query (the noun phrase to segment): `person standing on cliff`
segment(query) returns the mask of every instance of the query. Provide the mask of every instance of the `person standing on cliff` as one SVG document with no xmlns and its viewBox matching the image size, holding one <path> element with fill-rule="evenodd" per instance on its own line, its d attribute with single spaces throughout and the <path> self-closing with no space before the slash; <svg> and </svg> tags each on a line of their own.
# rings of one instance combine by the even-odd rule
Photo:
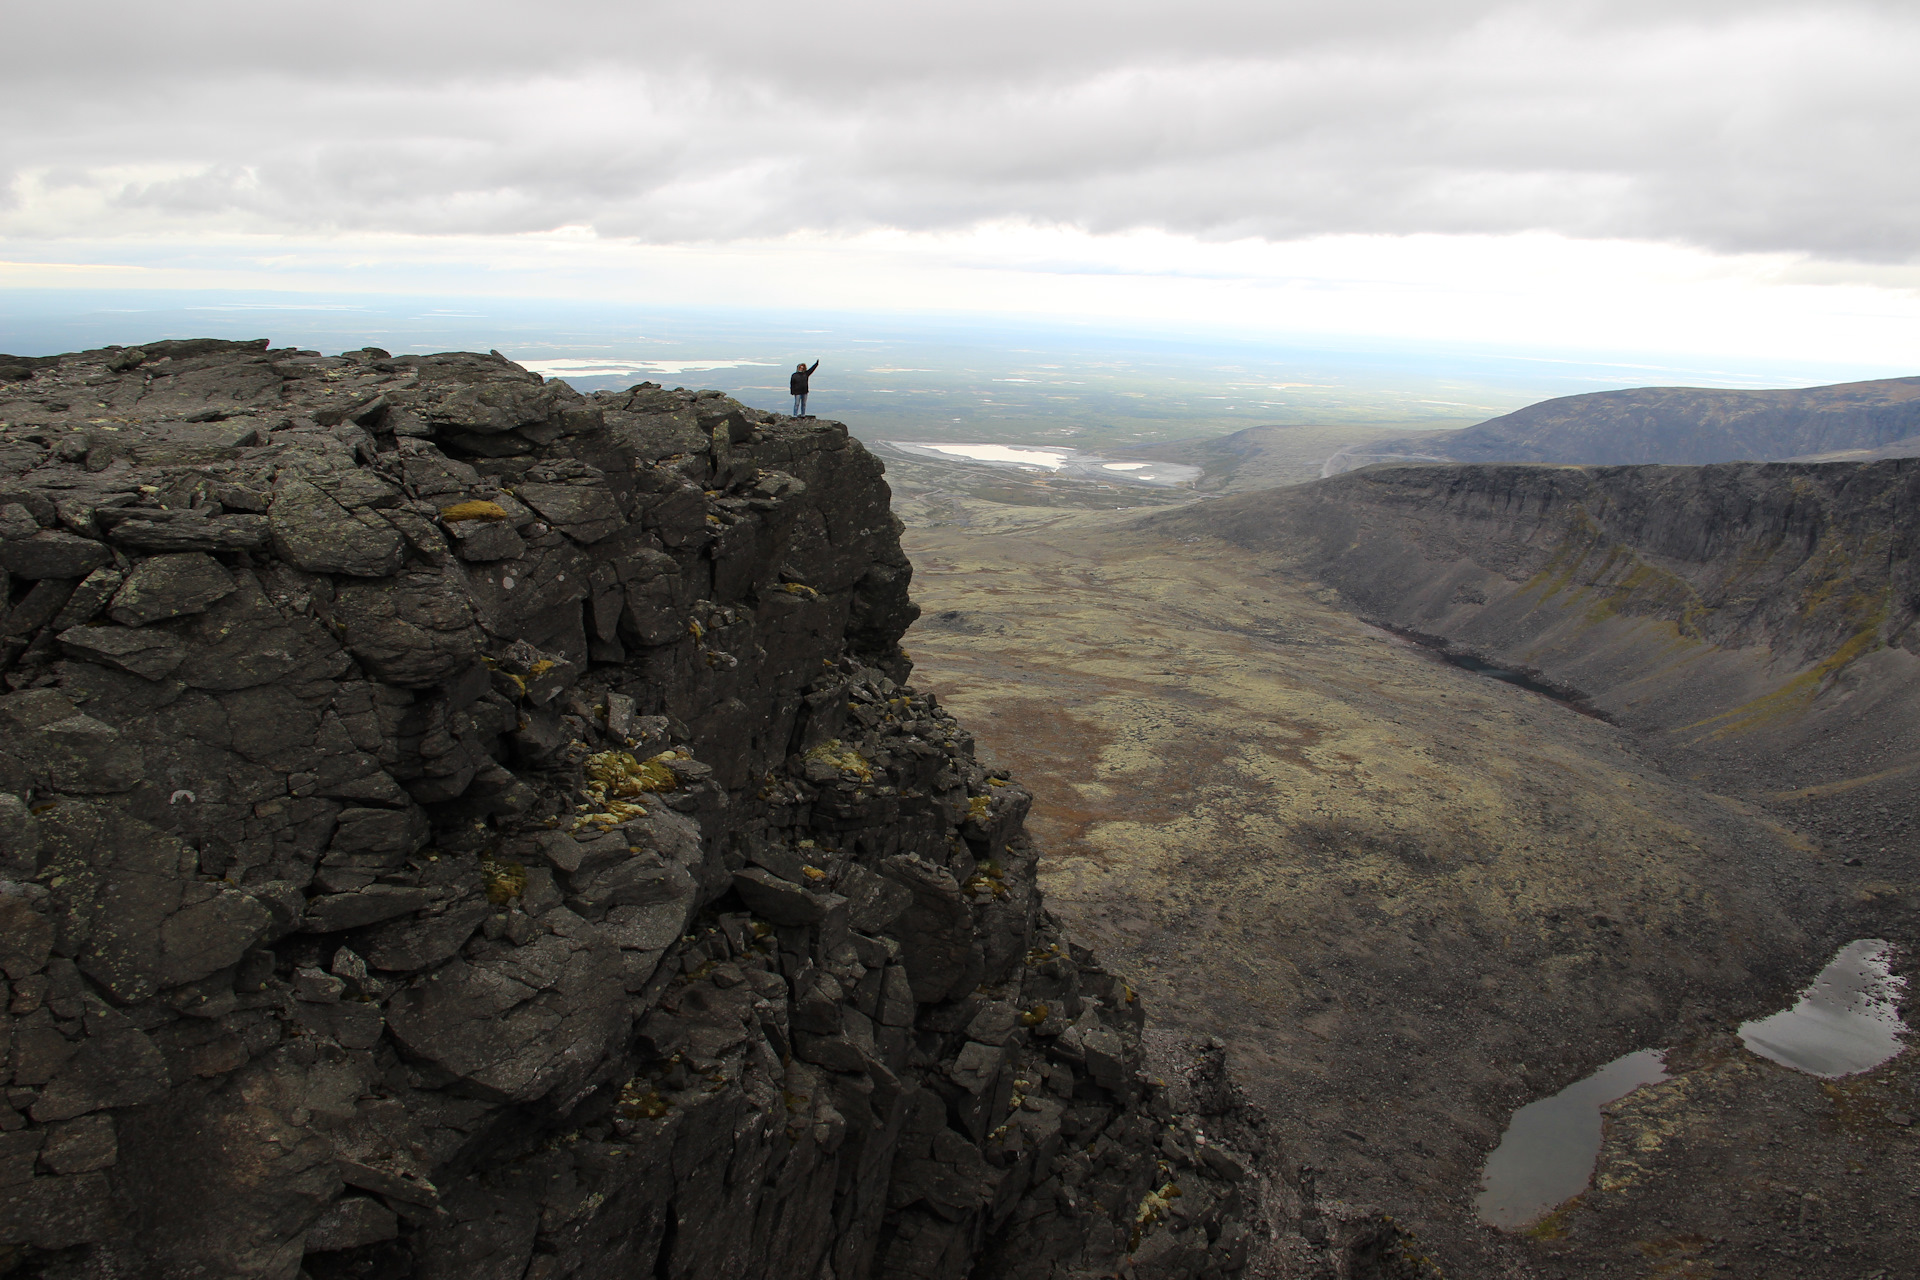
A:
<svg viewBox="0 0 1920 1280">
<path fill-rule="evenodd" d="M 794 373 L 790 375 L 790 391 L 794 398 L 793 417 L 806 417 L 806 403 L 809 392 L 809 378 L 819 366 L 820 362 L 817 358 L 811 367 L 802 362 L 798 364 Z"/>
</svg>

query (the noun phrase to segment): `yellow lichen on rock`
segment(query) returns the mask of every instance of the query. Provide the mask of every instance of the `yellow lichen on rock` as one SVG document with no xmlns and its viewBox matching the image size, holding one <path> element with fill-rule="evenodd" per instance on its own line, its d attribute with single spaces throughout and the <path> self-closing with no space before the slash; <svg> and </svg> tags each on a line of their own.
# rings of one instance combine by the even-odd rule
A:
<svg viewBox="0 0 1920 1280">
<path fill-rule="evenodd" d="M 627 751 L 608 751 L 589 756 L 583 765 L 589 780 L 586 789 L 591 796 L 632 798 L 650 792 L 671 791 L 679 785 L 677 779 L 664 760 L 680 758 L 675 752 L 664 752 L 643 762 Z"/>
<path fill-rule="evenodd" d="M 522 865 L 515 863 L 505 863 L 490 859 L 484 859 L 479 866 L 488 901 L 497 906 L 503 906 L 524 894 L 527 882 L 527 872 Z"/>
<path fill-rule="evenodd" d="M 664 1117 L 670 1109 L 670 1104 L 652 1087 L 637 1078 L 628 1081 L 621 1091 L 619 1106 L 622 1115 L 628 1119 L 658 1119 Z"/>
<path fill-rule="evenodd" d="M 648 810 L 643 806 L 629 801 L 615 800 L 606 800 L 602 810 L 584 814 L 570 824 L 569 833 L 576 834 L 590 827 L 605 831 L 632 819 L 647 816 Z"/>
<path fill-rule="evenodd" d="M 581 807 L 593 810 L 574 820 L 570 829 L 576 832 L 593 825 L 605 830 L 636 817 L 645 817 L 649 811 L 635 800 L 642 795 L 674 790 L 680 783 L 666 762 L 684 758 L 684 753 L 668 750 L 642 762 L 627 751 L 608 751 L 589 756 L 582 765 L 588 778 L 584 791 L 588 801 Z"/>
<path fill-rule="evenodd" d="M 1004 873 L 996 862 L 990 860 L 981 864 L 975 873 L 967 879 L 963 886 L 968 892 L 976 893 L 985 892 L 991 893 L 995 898 L 1004 899 L 1009 896 L 1009 891 L 1004 882 Z"/>
<path fill-rule="evenodd" d="M 857 750 L 845 746 L 840 739 L 832 739 L 813 748 L 805 753 L 804 759 L 809 762 L 825 763 L 864 782 L 872 782 L 874 777 L 871 764 Z"/>
<path fill-rule="evenodd" d="M 1169 1180 L 1156 1190 L 1148 1192 L 1137 1207 L 1134 1225 L 1128 1247 L 1130 1253 L 1137 1250 L 1145 1231 L 1165 1216 L 1171 1210 L 1171 1200 L 1182 1195 L 1180 1188 Z"/>
<path fill-rule="evenodd" d="M 500 522 L 510 519 L 509 513 L 496 502 L 481 500 L 470 500 L 454 504 L 440 510 L 438 514 L 442 522 L 451 523 L 476 520 Z"/>
</svg>

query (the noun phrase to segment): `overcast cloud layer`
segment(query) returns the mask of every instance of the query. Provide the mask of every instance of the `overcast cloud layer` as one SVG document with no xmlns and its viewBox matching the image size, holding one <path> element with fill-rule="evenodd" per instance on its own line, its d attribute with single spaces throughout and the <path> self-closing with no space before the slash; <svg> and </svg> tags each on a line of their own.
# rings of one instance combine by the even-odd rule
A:
<svg viewBox="0 0 1920 1280">
<path fill-rule="evenodd" d="M 208 233 L 516 233 L 574 226 L 655 243 L 891 229 L 944 230 L 1015 218 L 1100 232 L 1152 228 L 1211 238 L 1535 230 L 1889 263 L 1920 253 L 1920 4 L 1790 0 L 1267 0 L 1227 3 L 572 3 L 121 3 L 15 5 L 8 18 L 9 63 L 0 99 L 0 235 L 25 238 Z"/>
</svg>

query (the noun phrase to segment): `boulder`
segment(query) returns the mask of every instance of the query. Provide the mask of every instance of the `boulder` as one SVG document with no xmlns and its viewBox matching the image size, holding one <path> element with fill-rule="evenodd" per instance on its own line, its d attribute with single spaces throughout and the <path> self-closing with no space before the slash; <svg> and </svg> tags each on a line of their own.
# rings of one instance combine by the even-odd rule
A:
<svg viewBox="0 0 1920 1280">
<path fill-rule="evenodd" d="M 297 478 L 283 478 L 276 486 L 268 515 L 274 552 L 284 561 L 308 572 L 341 574 L 356 577 L 381 578 L 397 573 L 405 557 L 406 539 L 388 520 L 368 509 L 349 510 L 312 482 Z"/>
<path fill-rule="evenodd" d="M 420 910 L 431 901 L 429 894 L 421 888 L 375 884 L 354 892 L 323 895 L 310 899 L 301 927 L 309 933 L 329 933 L 362 927 Z"/>
<path fill-rule="evenodd" d="M 358 1248 L 396 1238 L 399 1233 L 399 1222 L 395 1214 L 378 1200 L 365 1196 L 347 1196 L 336 1202 L 307 1232 L 304 1246 L 309 1253 L 333 1252 Z"/>
<path fill-rule="evenodd" d="M 516 488 L 515 495 L 534 509 L 554 526 L 578 542 L 591 544 L 622 527 L 625 522 L 609 489 L 601 482 L 579 482 L 566 484 L 525 483 Z"/>
<path fill-rule="evenodd" d="M 16 981 L 38 973 L 46 964 L 55 940 L 54 928 L 47 916 L 35 910 L 20 897 L 0 895 L 0 972 Z"/>
<path fill-rule="evenodd" d="M 111 1107 L 131 1106 L 155 1101 L 166 1094 L 170 1082 L 165 1060 L 152 1041 L 123 1015 L 96 999 L 90 1000 L 85 1019 L 86 1034 L 78 1049 L 45 1085 L 31 1109 L 32 1119 L 43 1123 L 66 1120 Z"/>
<path fill-rule="evenodd" d="M 117 809 L 69 801 L 39 817 L 48 852 L 47 873 L 59 933 L 66 945 L 76 947 L 78 967 L 119 1002 L 142 1000 L 162 989 L 196 981 L 233 964 L 266 932 L 271 915 L 254 897 L 227 886 L 198 880 L 196 854 L 175 837 Z"/>
<path fill-rule="evenodd" d="M 165 519 L 141 518 L 117 521 L 108 530 L 108 537 L 115 544 L 149 552 L 212 551 L 252 550 L 266 546 L 270 536 L 269 520 L 261 515 L 207 516 L 195 512 L 169 513 L 156 513 L 170 517 Z"/>
<path fill-rule="evenodd" d="M 56 631 L 63 631 L 92 621 L 106 605 L 124 580 L 124 574 L 117 569 L 104 568 L 94 570 L 77 586 L 51 624 Z"/>
<path fill-rule="evenodd" d="M 235 577 L 209 555 L 196 551 L 153 556 L 135 566 L 112 597 L 107 613 L 116 621 L 131 628 L 159 620 L 199 613 L 235 589 Z"/>
<path fill-rule="evenodd" d="M 28 580 L 51 579 L 81 580 L 96 570 L 111 564 L 113 556 L 110 550 L 101 543 L 66 532 L 42 530 L 27 537 L 0 541 L 0 568 L 15 577 Z"/>
<path fill-rule="evenodd" d="M 483 1096 L 514 1102 L 530 1102 L 578 1083 L 628 1031 L 629 1013 L 618 950 L 607 938 L 582 938 L 579 930 L 571 937 L 550 933 L 503 957 L 470 964 L 457 958 L 395 995 L 386 1012 L 393 1036 L 409 1054 L 434 1063 Z"/>
<path fill-rule="evenodd" d="M 885 933 L 913 902 L 913 892 L 904 885 L 877 874 L 858 864 L 847 866 L 836 887 L 848 900 L 850 926 L 859 932 L 875 935 Z"/>
<path fill-rule="evenodd" d="M 799 926 L 820 923 L 835 906 L 844 906 L 846 900 L 838 895 L 807 890 L 760 867 L 751 867 L 733 874 L 733 887 L 753 913 L 776 924 Z"/>
<path fill-rule="evenodd" d="M 111 1166 L 117 1161 L 118 1151 L 114 1121 L 108 1115 L 88 1114 L 50 1127 L 45 1145 L 40 1152 L 40 1162 L 57 1176 L 91 1172 Z"/>
<path fill-rule="evenodd" d="M 475 898 L 455 903 L 440 913 L 395 920 L 370 930 L 357 942 L 370 968 L 386 971 L 405 972 L 426 970 L 453 958 L 494 909 L 483 899 Z"/>
<path fill-rule="evenodd" d="M 31 1177 L 26 1182 L 6 1188 L 6 1195 L 0 1195 L 0 1245 L 31 1245 L 41 1249 L 60 1250 L 103 1238 L 112 1222 L 111 1192 L 105 1174 L 92 1173 L 66 1177 Z"/>
<path fill-rule="evenodd" d="M 921 1003 L 938 1003 L 966 985 L 973 958 L 973 913 L 951 873 L 916 855 L 898 855 L 884 859 L 874 867 L 877 873 L 906 891 L 912 899 L 893 928 L 901 942 L 903 963 L 916 1000 Z"/>
<path fill-rule="evenodd" d="M 380 679 L 405 688 L 421 688 L 440 682 L 471 666 L 485 642 L 465 589 L 443 573 L 415 571 L 379 581 L 342 583 L 330 609 L 349 651 Z"/>
<path fill-rule="evenodd" d="M 63 651 L 71 657 L 133 674 L 148 680 L 159 680 L 173 673 L 187 657 L 187 645 L 172 635 L 161 631 L 118 626 L 106 627 L 77 626 L 58 634 L 57 639 Z"/>
<path fill-rule="evenodd" d="M 114 726 L 77 712 L 73 703 L 55 689 L 35 689 L 0 699 L 0 786 L 20 795 L 33 788 L 79 794 L 102 794 L 126 791 L 140 781 L 144 768 L 144 754 Z"/>
</svg>

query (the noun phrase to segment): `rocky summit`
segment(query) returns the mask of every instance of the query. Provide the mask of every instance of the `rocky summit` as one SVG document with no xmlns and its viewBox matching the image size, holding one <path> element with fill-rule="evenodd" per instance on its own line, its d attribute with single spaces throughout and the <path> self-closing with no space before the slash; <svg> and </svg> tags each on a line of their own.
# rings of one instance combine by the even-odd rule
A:
<svg viewBox="0 0 1920 1280">
<path fill-rule="evenodd" d="M 715 393 L 640 387 L 585 397 L 492 354 L 320 353 L 197 339 L 0 362 L 0 959 L 7 1005 L 0 1029 L 0 1272 L 47 1277 L 663 1277 L 1216 1277 L 1244 1271 L 1265 1173 L 1262 1120 L 1221 1076 L 1218 1049 L 1199 1053 L 1191 1077 L 1143 1072 L 1140 999 L 1064 935 L 1036 894 L 1025 788 L 975 761 L 970 736 L 909 678 L 900 636 L 916 614 L 881 467 L 840 425 L 758 412 Z M 1379 1224 L 1352 1231 L 1341 1274 L 1417 1274 Z M 1316 1246 L 1343 1248 L 1310 1203 Z"/>
</svg>

